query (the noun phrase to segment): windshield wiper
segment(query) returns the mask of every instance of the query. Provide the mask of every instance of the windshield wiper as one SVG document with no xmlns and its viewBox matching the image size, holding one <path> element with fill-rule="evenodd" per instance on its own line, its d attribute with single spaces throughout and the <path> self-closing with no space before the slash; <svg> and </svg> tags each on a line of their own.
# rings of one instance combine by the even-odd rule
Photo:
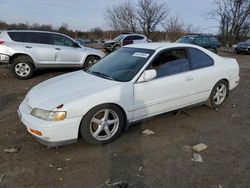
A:
<svg viewBox="0 0 250 188">
<path fill-rule="evenodd" d="M 114 79 L 106 74 L 100 72 L 94 71 L 89 71 L 88 69 L 88 72 L 94 74 L 103 78 L 109 79 L 110 80 L 114 80 Z"/>
</svg>

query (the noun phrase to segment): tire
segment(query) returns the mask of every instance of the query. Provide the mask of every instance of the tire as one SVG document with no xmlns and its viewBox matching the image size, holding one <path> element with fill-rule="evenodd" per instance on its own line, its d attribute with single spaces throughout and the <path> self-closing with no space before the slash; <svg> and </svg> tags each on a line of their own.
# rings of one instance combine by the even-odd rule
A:
<svg viewBox="0 0 250 188">
<path fill-rule="evenodd" d="M 216 55 L 218 52 L 217 53 L 217 48 L 215 47 L 214 46 L 213 51 Z"/>
<path fill-rule="evenodd" d="M 13 60 L 11 69 L 14 76 L 19 79 L 24 80 L 28 79 L 33 75 L 35 70 L 34 67 L 33 60 L 28 56 L 22 55 L 17 57 Z"/>
<path fill-rule="evenodd" d="M 226 81 L 225 80 L 221 80 L 217 82 L 213 88 L 209 98 L 209 106 L 213 108 L 214 109 L 218 109 L 225 101 L 229 93 L 228 85 Z"/>
<path fill-rule="evenodd" d="M 84 64 L 83 68 L 86 69 L 87 69 L 96 63 L 100 60 L 100 57 L 96 56 L 88 56 L 85 61 Z"/>
<path fill-rule="evenodd" d="M 92 109 L 86 114 L 82 120 L 80 128 L 80 133 L 83 138 L 87 143 L 97 145 L 105 144 L 110 142 L 116 139 L 121 133 L 123 129 L 124 123 L 124 116 L 122 110 L 117 106 L 109 104 L 105 104 L 96 107 Z"/>
</svg>

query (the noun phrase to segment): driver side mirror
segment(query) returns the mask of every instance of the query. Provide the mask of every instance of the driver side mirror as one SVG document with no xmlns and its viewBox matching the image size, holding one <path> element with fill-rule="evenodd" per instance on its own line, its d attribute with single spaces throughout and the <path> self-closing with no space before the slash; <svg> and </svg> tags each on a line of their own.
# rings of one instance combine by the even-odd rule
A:
<svg viewBox="0 0 250 188">
<path fill-rule="evenodd" d="M 138 81 L 138 83 L 145 82 L 149 81 L 153 79 L 157 76 L 156 71 L 157 70 L 151 69 L 149 70 L 145 70 L 141 76 Z"/>
</svg>

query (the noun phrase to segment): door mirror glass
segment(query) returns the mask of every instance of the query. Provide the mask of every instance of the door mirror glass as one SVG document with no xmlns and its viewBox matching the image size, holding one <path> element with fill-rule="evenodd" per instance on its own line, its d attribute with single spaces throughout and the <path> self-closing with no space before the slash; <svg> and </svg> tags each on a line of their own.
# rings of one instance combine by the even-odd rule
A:
<svg viewBox="0 0 250 188">
<path fill-rule="evenodd" d="M 145 70 L 141 76 L 138 81 L 139 83 L 142 82 L 146 82 L 151 80 L 155 78 L 156 76 L 156 70 L 152 69 L 148 70 Z"/>
<path fill-rule="evenodd" d="M 76 42 L 74 42 L 73 45 L 74 48 L 80 48 L 80 45 Z"/>
</svg>

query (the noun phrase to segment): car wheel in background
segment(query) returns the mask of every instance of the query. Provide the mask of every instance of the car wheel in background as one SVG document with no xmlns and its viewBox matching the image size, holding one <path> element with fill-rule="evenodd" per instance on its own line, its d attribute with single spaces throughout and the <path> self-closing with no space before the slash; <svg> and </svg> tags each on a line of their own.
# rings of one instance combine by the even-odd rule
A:
<svg viewBox="0 0 250 188">
<path fill-rule="evenodd" d="M 124 123 L 124 116 L 122 110 L 117 106 L 109 104 L 105 104 L 96 107 L 89 111 L 84 117 L 81 123 L 80 129 L 80 133 L 84 140 L 89 143 L 98 145 L 101 144 L 105 144 L 112 141 L 118 137 L 121 133 L 123 129 Z"/>
<path fill-rule="evenodd" d="M 85 61 L 84 64 L 83 68 L 86 69 L 90 67 L 96 63 L 100 60 L 100 57 L 96 56 L 88 56 Z"/>
<path fill-rule="evenodd" d="M 224 80 L 219 80 L 221 81 L 217 82 L 213 88 L 212 92 L 211 92 L 209 100 L 209 104 L 212 108 L 216 109 L 220 107 L 224 102 L 229 93 L 228 85 L 226 81 Z"/>
<path fill-rule="evenodd" d="M 217 54 L 217 48 L 215 47 L 211 50 L 216 54 Z"/>
<path fill-rule="evenodd" d="M 33 61 L 29 56 L 21 55 L 23 56 L 19 56 L 13 59 L 12 66 L 13 67 L 11 67 L 13 75 L 19 79 L 24 80 L 29 78 L 33 75 L 35 68 L 34 70 Z"/>
</svg>

